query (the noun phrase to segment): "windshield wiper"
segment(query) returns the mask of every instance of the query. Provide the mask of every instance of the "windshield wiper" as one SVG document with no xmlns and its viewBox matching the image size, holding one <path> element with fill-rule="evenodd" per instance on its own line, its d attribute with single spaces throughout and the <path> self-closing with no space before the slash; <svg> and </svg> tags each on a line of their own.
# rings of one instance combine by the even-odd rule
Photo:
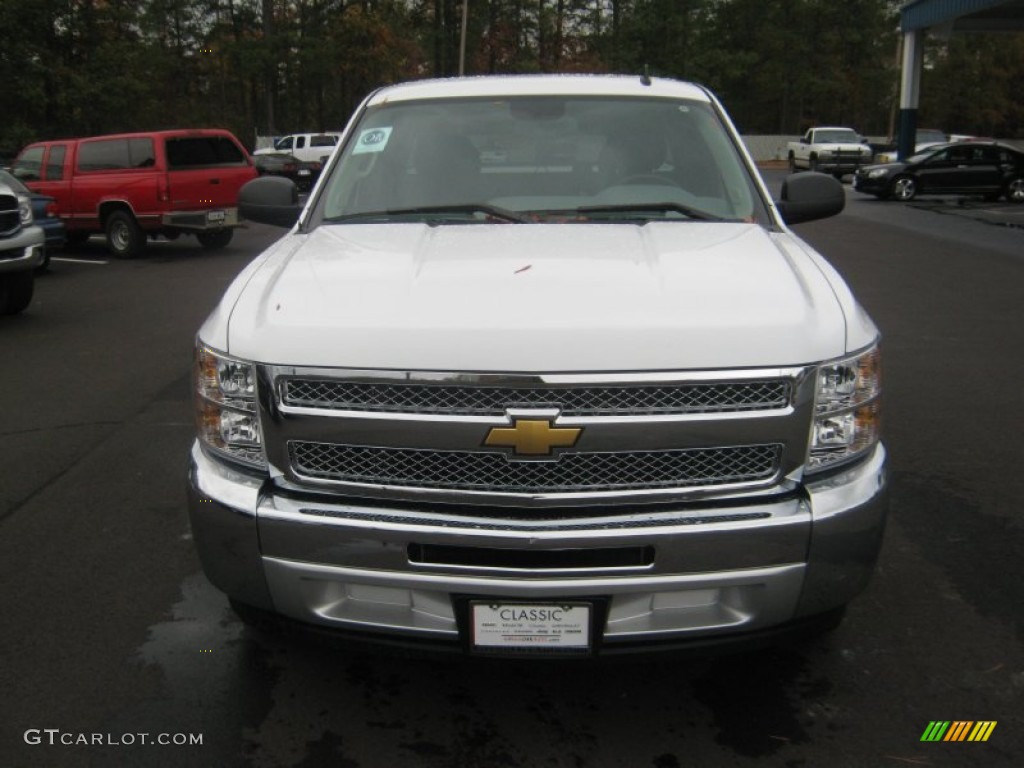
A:
<svg viewBox="0 0 1024 768">
<path fill-rule="evenodd" d="M 528 219 L 513 211 L 483 203 L 430 206 L 424 206 L 347 214 L 326 219 L 330 223 L 334 223 L 367 219 L 388 219 L 396 217 L 426 215 L 467 214 L 482 213 L 491 218 L 511 223 L 527 223 Z"/>
<path fill-rule="evenodd" d="M 632 214 L 655 213 L 679 213 L 690 219 L 705 221 L 728 221 L 724 217 L 679 203 L 669 202 L 653 202 L 651 203 L 637 203 L 610 205 L 588 206 L 577 208 L 575 212 L 581 214 L 606 213 L 628 213 Z"/>
</svg>

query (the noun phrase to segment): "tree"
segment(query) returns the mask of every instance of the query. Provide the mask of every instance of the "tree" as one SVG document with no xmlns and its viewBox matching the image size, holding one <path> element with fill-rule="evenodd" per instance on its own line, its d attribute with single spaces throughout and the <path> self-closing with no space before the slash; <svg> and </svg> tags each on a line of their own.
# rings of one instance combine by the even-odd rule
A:
<svg viewBox="0 0 1024 768">
<path fill-rule="evenodd" d="M 976 34 L 956 34 L 946 41 L 927 39 L 927 65 L 922 77 L 922 90 L 919 124 L 939 127 L 948 132 L 1010 138 L 1024 137 L 1024 104 L 1019 97 L 1020 85 L 1024 80 L 1024 34 L 986 35 Z"/>
<path fill-rule="evenodd" d="M 457 74 L 463 0 L 1 0 L 0 29 L 12 30 L 0 51 L 0 93 L 6 116 L 0 127 L 0 151 L 9 156 L 30 140 L 118 131 L 214 124 L 240 135 L 340 128 L 364 96 L 380 85 L 406 79 Z M 721 97 L 744 132 L 797 134 L 813 123 L 848 123 L 864 133 L 887 133 L 899 72 L 895 59 L 898 4 L 888 0 L 625 0 L 468 0 L 466 73 L 611 72 L 662 75 L 705 82 Z M 920 120 L 960 132 L 1012 136 L 1024 132 L 1024 110 L 1017 92 L 1024 79 L 1024 36 L 956 35 L 948 42 L 929 40 Z"/>
</svg>

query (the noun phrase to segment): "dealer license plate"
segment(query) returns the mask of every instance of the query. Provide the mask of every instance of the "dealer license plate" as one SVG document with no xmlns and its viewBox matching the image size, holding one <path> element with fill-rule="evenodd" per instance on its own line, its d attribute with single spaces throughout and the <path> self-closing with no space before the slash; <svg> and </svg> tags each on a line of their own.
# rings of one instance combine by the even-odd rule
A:
<svg viewBox="0 0 1024 768">
<path fill-rule="evenodd" d="M 590 650 L 591 642 L 590 631 L 592 606 L 588 604 L 510 603 L 495 603 L 479 601 L 471 603 L 472 646 L 475 651 L 486 652 L 586 653 Z"/>
<path fill-rule="evenodd" d="M 207 221 L 210 223 L 221 223 L 225 221 L 226 215 L 224 211 L 209 211 L 207 214 Z"/>
</svg>

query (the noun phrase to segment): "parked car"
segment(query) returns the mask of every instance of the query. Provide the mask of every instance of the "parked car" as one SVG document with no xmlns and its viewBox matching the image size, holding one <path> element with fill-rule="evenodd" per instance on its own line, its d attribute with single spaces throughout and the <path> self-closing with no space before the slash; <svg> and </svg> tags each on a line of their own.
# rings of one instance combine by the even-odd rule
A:
<svg viewBox="0 0 1024 768">
<path fill-rule="evenodd" d="M 21 312 L 30 304 L 34 290 L 34 271 L 42 265 L 44 246 L 44 235 L 42 229 L 35 225 L 29 197 L 0 182 L 0 315 L 12 315 Z"/>
<path fill-rule="evenodd" d="M 8 171 L 0 170 L 0 184 L 5 184 L 18 194 L 28 196 L 31 204 L 34 221 L 43 231 L 45 235 L 45 251 L 42 265 L 38 268 L 44 272 L 48 267 L 52 250 L 63 246 L 66 241 L 66 231 L 63 223 L 58 215 L 56 201 L 53 197 L 32 191 Z"/>
<path fill-rule="evenodd" d="M 194 234 L 205 249 L 219 249 L 229 244 L 238 221 L 237 198 L 240 186 L 258 175 L 247 152 L 230 132 L 218 129 L 184 129 L 37 142 L 22 150 L 11 170 L 33 191 L 54 196 L 70 242 L 81 241 L 93 234 L 105 234 L 110 252 L 117 258 L 133 258 L 143 250 L 147 238 L 159 235 L 172 239 L 184 234 Z"/>
<path fill-rule="evenodd" d="M 260 175 L 271 175 L 280 176 L 292 180 L 301 191 L 309 191 L 319 176 L 323 165 L 318 161 L 307 161 L 301 160 L 288 153 L 274 152 L 254 155 L 253 159 L 256 168 Z"/>
<path fill-rule="evenodd" d="M 969 141 L 934 146 L 901 162 L 869 166 L 858 170 L 853 179 L 854 190 L 883 199 L 891 198 L 902 201 L 909 201 L 920 195 L 949 194 L 977 194 L 991 200 L 1004 196 L 1011 202 L 1024 203 L 1024 153 L 1010 146 L 994 142 Z"/>
</svg>

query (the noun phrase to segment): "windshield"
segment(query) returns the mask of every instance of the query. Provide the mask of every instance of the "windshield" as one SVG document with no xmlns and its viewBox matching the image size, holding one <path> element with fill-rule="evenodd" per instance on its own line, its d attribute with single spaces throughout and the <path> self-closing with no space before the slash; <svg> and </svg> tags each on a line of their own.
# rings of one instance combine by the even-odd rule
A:
<svg viewBox="0 0 1024 768">
<path fill-rule="evenodd" d="M 914 154 L 905 161 L 907 163 L 919 163 L 931 157 L 936 156 L 943 152 L 948 145 L 934 145 Z"/>
<path fill-rule="evenodd" d="M 17 194 L 26 195 L 30 195 L 31 191 L 19 180 L 7 171 L 0 170 L 0 184 L 5 184 L 13 190 Z"/>
<path fill-rule="evenodd" d="M 503 97 L 488 99 L 459 99 L 388 103 L 367 110 L 346 141 L 339 164 L 323 186 L 313 220 L 330 222 L 425 221 L 432 223 L 499 221 L 512 223 L 677 220 L 749 220 L 766 216 L 750 176 L 714 110 L 707 103 L 661 99 L 594 97 Z"/>
<path fill-rule="evenodd" d="M 818 143 L 860 143 L 860 136 L 855 132 L 851 130 L 818 130 L 815 135 L 814 140 Z"/>
</svg>

